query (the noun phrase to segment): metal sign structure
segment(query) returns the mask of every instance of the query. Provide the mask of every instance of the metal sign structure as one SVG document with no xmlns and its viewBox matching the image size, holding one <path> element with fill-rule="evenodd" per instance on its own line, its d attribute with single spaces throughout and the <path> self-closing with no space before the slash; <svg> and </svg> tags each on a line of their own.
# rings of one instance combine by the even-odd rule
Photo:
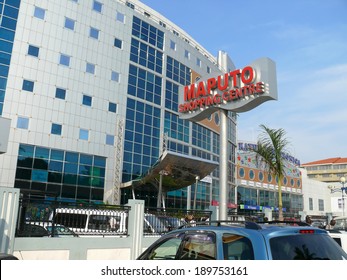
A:
<svg viewBox="0 0 347 280">
<path fill-rule="evenodd" d="M 249 111 L 263 103 L 270 100 L 277 100 L 277 88 L 276 65 L 270 58 L 260 58 L 241 69 L 233 69 L 223 74 L 213 74 L 203 77 L 192 84 L 182 87 L 179 94 L 179 112 L 180 118 L 197 122 L 207 118 L 216 111 L 220 111 L 220 163 L 219 218 L 223 220 L 227 220 L 227 215 L 228 159 L 227 149 L 228 141 L 228 110 L 239 113 Z M 226 64 L 220 65 L 226 69 Z"/>
</svg>

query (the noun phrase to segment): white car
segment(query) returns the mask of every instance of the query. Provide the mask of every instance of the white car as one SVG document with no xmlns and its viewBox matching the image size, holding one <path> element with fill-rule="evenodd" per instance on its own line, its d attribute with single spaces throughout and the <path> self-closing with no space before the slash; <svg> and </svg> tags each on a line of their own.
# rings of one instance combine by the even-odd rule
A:
<svg viewBox="0 0 347 280">
<path fill-rule="evenodd" d="M 329 233 L 336 242 L 347 252 L 347 217 L 337 217 L 333 219 L 337 222 L 336 223 L 332 230 L 328 230 Z"/>
</svg>

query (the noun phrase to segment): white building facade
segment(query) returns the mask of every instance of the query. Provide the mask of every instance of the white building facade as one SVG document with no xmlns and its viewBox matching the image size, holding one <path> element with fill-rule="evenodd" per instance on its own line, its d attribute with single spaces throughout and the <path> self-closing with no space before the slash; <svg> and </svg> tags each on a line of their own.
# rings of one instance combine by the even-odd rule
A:
<svg viewBox="0 0 347 280">
<path fill-rule="evenodd" d="M 179 87 L 190 83 L 197 77 L 229 70 L 219 68 L 221 58 L 228 61 L 222 65 L 234 65 L 224 52 L 215 57 L 210 54 L 184 31 L 161 15 L 138 1 L 102 0 L 55 0 L 51 1 L 29 0 L 5 0 L 0 3 L 1 18 L 0 49 L 0 117 L 11 121 L 6 152 L 0 155 L 0 186 L 54 193 L 61 199 L 75 201 L 79 200 L 114 203 L 125 202 L 129 191 L 121 191 L 122 184 L 136 179 L 149 170 L 161 155 L 165 141 L 165 148 L 175 153 L 210 161 L 219 162 L 219 115 L 215 113 L 201 124 L 179 119 L 177 112 Z M 201 180 L 197 185 L 197 208 L 205 209 L 212 200 L 218 200 L 218 169 L 209 175 L 209 180 Z M 229 201 L 233 201 L 231 190 L 235 183 L 234 173 L 236 138 L 236 115 L 230 114 L 228 148 L 230 171 L 228 181 L 230 192 Z M 169 205 L 176 207 L 186 207 L 188 194 L 187 188 L 166 194 Z M 141 190 L 135 193 L 137 198 L 147 199 L 150 204 L 154 195 Z"/>
</svg>

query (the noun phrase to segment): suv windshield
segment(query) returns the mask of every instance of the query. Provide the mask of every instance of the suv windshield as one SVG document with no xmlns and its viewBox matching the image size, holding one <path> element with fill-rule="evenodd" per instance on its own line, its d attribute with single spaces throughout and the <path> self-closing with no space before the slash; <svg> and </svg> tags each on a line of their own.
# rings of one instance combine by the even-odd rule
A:
<svg viewBox="0 0 347 280">
<path fill-rule="evenodd" d="M 320 234 L 302 234 L 300 235 L 283 236 L 270 239 L 270 244 L 272 256 L 273 260 L 317 260 L 321 259 L 330 260 L 347 260 L 347 254 L 340 248 L 336 242 L 326 235 Z"/>
</svg>

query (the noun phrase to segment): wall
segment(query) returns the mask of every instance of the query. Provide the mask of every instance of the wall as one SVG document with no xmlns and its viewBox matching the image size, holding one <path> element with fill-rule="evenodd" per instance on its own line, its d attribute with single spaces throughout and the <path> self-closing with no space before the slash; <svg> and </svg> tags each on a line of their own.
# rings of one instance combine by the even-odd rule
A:
<svg viewBox="0 0 347 280">
<path fill-rule="evenodd" d="M 128 236 L 124 237 L 118 236 L 112 236 L 104 237 L 100 236 L 86 237 L 63 237 L 51 238 L 47 237 L 33 238 L 15 238 L 13 254 L 20 260 L 133 260 L 137 258 L 141 252 L 159 238 L 159 236 L 144 237 L 143 232 L 144 206 L 144 201 L 140 200 L 129 200 L 128 206 L 132 207 L 129 212 Z"/>
<path fill-rule="evenodd" d="M 12 253 L 13 251 L 15 230 L 16 226 L 18 209 L 19 205 L 19 189 L 10 188 L 6 188 L 0 187 L 0 247 L 0 253 Z"/>
</svg>

